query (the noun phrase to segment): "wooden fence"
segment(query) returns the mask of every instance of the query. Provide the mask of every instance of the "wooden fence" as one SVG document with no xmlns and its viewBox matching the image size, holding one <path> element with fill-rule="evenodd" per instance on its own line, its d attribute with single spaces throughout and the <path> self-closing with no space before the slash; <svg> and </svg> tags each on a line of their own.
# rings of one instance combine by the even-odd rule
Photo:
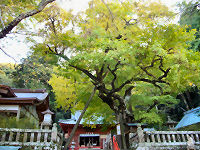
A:
<svg viewBox="0 0 200 150">
<path fill-rule="evenodd" d="M 194 147 L 194 149 L 200 145 L 200 131 L 143 131 L 141 127 L 138 127 L 137 132 L 133 138 L 135 142 L 135 145 L 137 145 L 137 147 L 151 147 L 152 150 L 153 148 L 154 147 L 179 147 L 177 146 L 184 147 Z"/>
<path fill-rule="evenodd" d="M 42 149 L 57 150 L 61 149 L 62 141 L 62 136 L 57 130 L 56 124 L 54 124 L 52 130 L 48 129 L 24 129 L 6 128 L 0 128 L 0 145 L 3 146 L 28 146 L 32 147 L 36 149 Z"/>
</svg>

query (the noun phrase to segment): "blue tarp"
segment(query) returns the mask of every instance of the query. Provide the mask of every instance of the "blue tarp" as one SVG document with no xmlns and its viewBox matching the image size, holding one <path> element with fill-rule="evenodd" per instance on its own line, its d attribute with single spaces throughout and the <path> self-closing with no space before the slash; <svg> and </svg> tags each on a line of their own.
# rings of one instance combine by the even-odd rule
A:
<svg viewBox="0 0 200 150">
<path fill-rule="evenodd" d="M 197 108 L 190 110 L 184 113 L 184 116 L 181 120 L 177 125 L 175 128 L 176 129 L 188 126 L 194 124 L 199 123 L 200 121 L 200 107 L 197 107 Z"/>
<path fill-rule="evenodd" d="M 22 147 L 19 146 L 0 146 L 0 150 L 18 150 Z"/>
</svg>

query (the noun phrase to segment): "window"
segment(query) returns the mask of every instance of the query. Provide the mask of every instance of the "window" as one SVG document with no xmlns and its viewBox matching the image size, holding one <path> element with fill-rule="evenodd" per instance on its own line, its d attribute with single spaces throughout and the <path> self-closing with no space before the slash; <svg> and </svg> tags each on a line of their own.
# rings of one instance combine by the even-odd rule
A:
<svg viewBox="0 0 200 150">
<path fill-rule="evenodd" d="M 81 147 L 91 147 L 100 146 L 100 136 L 97 134 L 92 135 L 88 134 L 80 134 L 80 143 L 79 143 Z"/>
</svg>

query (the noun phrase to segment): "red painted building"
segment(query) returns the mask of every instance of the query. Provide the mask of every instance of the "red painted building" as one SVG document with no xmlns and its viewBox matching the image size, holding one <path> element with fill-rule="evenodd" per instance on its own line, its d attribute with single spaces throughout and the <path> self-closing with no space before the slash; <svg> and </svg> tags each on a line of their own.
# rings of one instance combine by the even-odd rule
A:
<svg viewBox="0 0 200 150">
<path fill-rule="evenodd" d="M 70 146 L 70 150 L 72 150 L 73 147 L 74 149 L 75 150 L 84 150 L 88 148 L 97 149 L 105 149 L 104 144 L 106 141 L 106 137 L 109 135 L 112 128 L 111 127 L 104 130 L 102 128 L 102 124 L 98 124 L 97 123 L 96 128 L 91 128 L 83 126 L 82 121 L 80 123 L 73 139 Z M 79 113 L 78 115 L 76 114 L 74 118 L 72 117 L 73 119 L 61 120 L 60 119 L 59 124 L 64 132 L 66 137 L 68 137 L 70 134 L 80 114 L 80 112 L 77 113 Z"/>
</svg>

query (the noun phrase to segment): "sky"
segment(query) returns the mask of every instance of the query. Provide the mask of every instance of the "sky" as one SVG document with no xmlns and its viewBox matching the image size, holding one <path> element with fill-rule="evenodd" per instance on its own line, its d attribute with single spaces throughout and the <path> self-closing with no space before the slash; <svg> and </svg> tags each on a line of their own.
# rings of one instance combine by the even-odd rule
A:
<svg viewBox="0 0 200 150">
<path fill-rule="evenodd" d="M 9 36 L 0 40 L 0 47 L 9 55 L 13 56 L 14 59 L 11 58 L 6 55 L 1 50 L 0 53 L 0 63 L 20 63 L 20 59 L 27 57 L 29 51 L 29 47 L 28 43 L 25 43 L 24 40 L 25 36 L 21 35 L 17 35 L 11 34 Z M 67 10 L 71 9 L 75 10 L 72 12 L 76 13 L 79 11 L 86 9 L 88 6 L 88 4 L 89 0 L 57 0 L 61 7 Z M 181 0 L 160 0 L 161 2 L 165 4 L 171 9 L 175 11 L 177 10 L 176 4 L 179 2 L 183 1 Z"/>
</svg>

